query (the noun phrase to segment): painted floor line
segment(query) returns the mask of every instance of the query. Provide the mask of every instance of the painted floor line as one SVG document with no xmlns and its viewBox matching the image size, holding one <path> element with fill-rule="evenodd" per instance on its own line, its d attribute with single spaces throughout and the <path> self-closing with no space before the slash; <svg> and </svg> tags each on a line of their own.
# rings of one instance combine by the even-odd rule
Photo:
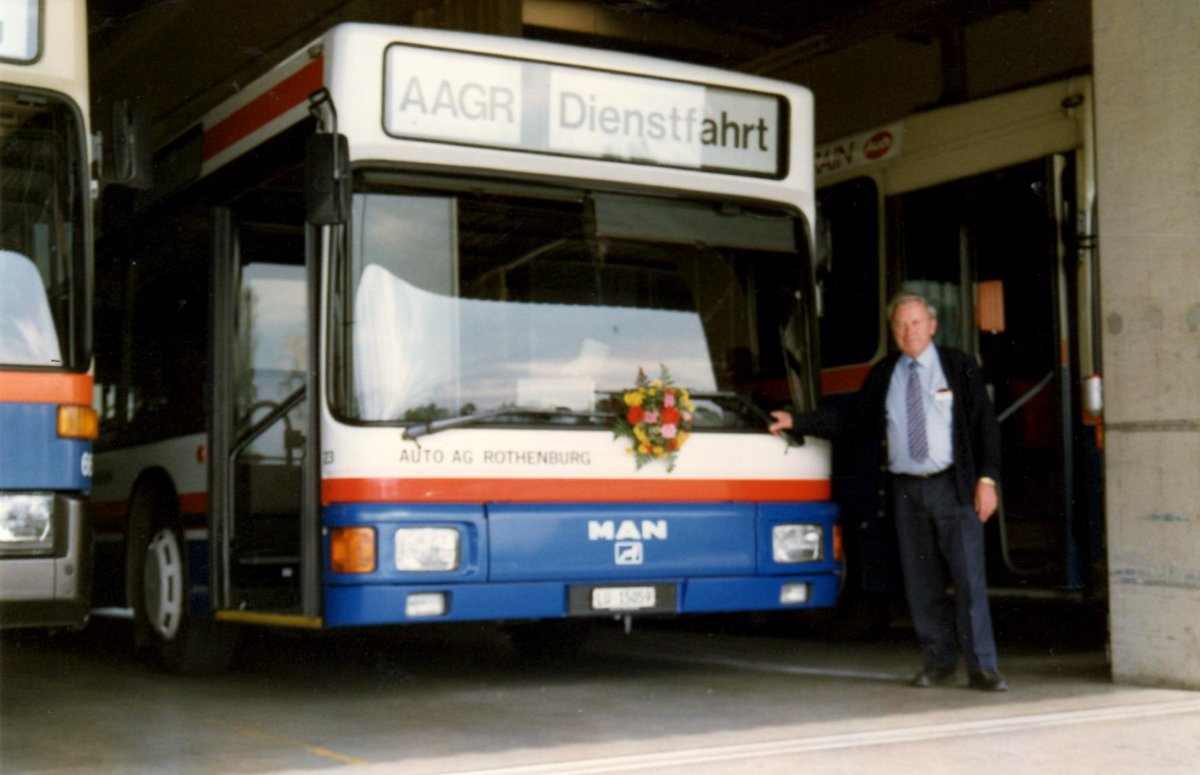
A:
<svg viewBox="0 0 1200 775">
<path fill-rule="evenodd" d="M 1058 726 L 1116 721 L 1193 713 L 1200 713 L 1200 698 L 1177 701 L 1039 713 L 971 721 L 923 725 L 765 742 L 694 748 L 672 751 L 596 758 L 571 761 L 460 771 L 457 775 L 589 775 L 738 760 L 835 749 L 927 741 L 971 735 L 982 735 Z"/>
<path fill-rule="evenodd" d="M 910 674 L 837 668 L 824 668 L 800 665 L 766 662 L 712 654 L 676 652 L 657 652 L 638 650 L 633 651 L 625 650 L 623 654 L 641 659 L 679 663 L 698 664 L 761 672 L 884 681 L 906 681 L 912 678 Z"/>
</svg>

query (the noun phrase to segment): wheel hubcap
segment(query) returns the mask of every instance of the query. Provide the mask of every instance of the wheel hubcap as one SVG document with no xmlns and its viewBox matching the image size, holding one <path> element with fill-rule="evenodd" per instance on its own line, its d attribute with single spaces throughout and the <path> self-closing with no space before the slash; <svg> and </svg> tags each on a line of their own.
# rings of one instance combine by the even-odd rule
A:
<svg viewBox="0 0 1200 775">
<path fill-rule="evenodd" d="M 157 635 L 165 640 L 172 640 L 177 633 L 183 616 L 183 564 L 179 544 L 173 531 L 165 528 L 158 531 L 151 540 L 147 548 L 144 578 L 144 597 L 145 611 L 151 626 Z"/>
</svg>

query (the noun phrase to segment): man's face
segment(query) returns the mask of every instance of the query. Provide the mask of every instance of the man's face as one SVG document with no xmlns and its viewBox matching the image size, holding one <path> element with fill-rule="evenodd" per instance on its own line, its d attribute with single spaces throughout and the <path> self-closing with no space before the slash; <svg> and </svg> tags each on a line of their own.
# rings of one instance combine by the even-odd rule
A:
<svg viewBox="0 0 1200 775">
<path fill-rule="evenodd" d="M 915 359 L 921 355 L 930 344 L 937 329 L 937 320 L 931 317 L 925 305 L 915 301 L 901 304 L 896 308 L 891 322 L 893 335 L 899 349 L 905 354 Z"/>
</svg>

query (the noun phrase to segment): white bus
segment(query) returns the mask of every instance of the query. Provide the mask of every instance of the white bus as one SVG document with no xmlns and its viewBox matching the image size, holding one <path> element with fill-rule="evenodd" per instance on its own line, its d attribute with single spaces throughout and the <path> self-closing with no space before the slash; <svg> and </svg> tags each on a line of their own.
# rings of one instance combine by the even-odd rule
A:
<svg viewBox="0 0 1200 775">
<path fill-rule="evenodd" d="M 1099 388 L 1101 372 L 1092 90 L 1090 78 L 1082 75 L 925 112 L 820 146 L 816 152 L 818 198 L 832 244 L 830 270 L 823 274 L 822 390 L 825 402 L 843 401 L 890 345 L 883 308 L 890 295 L 902 291 L 920 292 L 939 308 L 938 340 L 977 356 L 1001 420 L 1003 455 L 1000 512 L 988 525 L 992 592 L 1091 600 L 1105 595 L 1102 483 L 1103 422 Z M 890 555 L 891 528 L 864 473 L 873 450 L 847 446 L 835 454 L 835 491 L 847 523 L 848 600 L 860 591 L 887 597 L 899 584 Z"/>
<path fill-rule="evenodd" d="M 92 199 L 88 112 L 87 24 L 84 1 L 0 0 L 0 626 L 80 626 L 87 618 L 91 572 L 86 497 L 91 486 L 92 442 L 96 434 L 91 372 Z"/>
<path fill-rule="evenodd" d="M 177 669 L 210 669 L 227 661 L 236 627 L 254 624 L 319 628 L 476 620 L 510 623 L 830 606 L 839 591 L 841 562 L 826 443 L 793 443 L 767 435 L 764 409 L 815 406 L 818 378 L 810 228 L 814 212 L 811 94 L 795 85 L 660 60 L 513 39 L 346 23 L 329 30 L 159 151 L 155 190 L 110 211 L 100 250 L 97 371 L 102 419 L 96 482 L 98 597 L 132 610 L 138 634 Z"/>
</svg>

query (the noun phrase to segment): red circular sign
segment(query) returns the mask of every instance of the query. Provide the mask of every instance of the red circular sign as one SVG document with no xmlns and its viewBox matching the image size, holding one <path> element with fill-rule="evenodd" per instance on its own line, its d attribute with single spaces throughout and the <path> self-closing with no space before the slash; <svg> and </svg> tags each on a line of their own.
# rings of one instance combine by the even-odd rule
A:
<svg viewBox="0 0 1200 775">
<path fill-rule="evenodd" d="M 865 144 L 863 152 L 866 158 L 872 160 L 877 160 L 885 156 L 893 145 L 893 136 L 891 132 L 887 130 L 883 130 L 876 133 L 869 138 Z"/>
</svg>

